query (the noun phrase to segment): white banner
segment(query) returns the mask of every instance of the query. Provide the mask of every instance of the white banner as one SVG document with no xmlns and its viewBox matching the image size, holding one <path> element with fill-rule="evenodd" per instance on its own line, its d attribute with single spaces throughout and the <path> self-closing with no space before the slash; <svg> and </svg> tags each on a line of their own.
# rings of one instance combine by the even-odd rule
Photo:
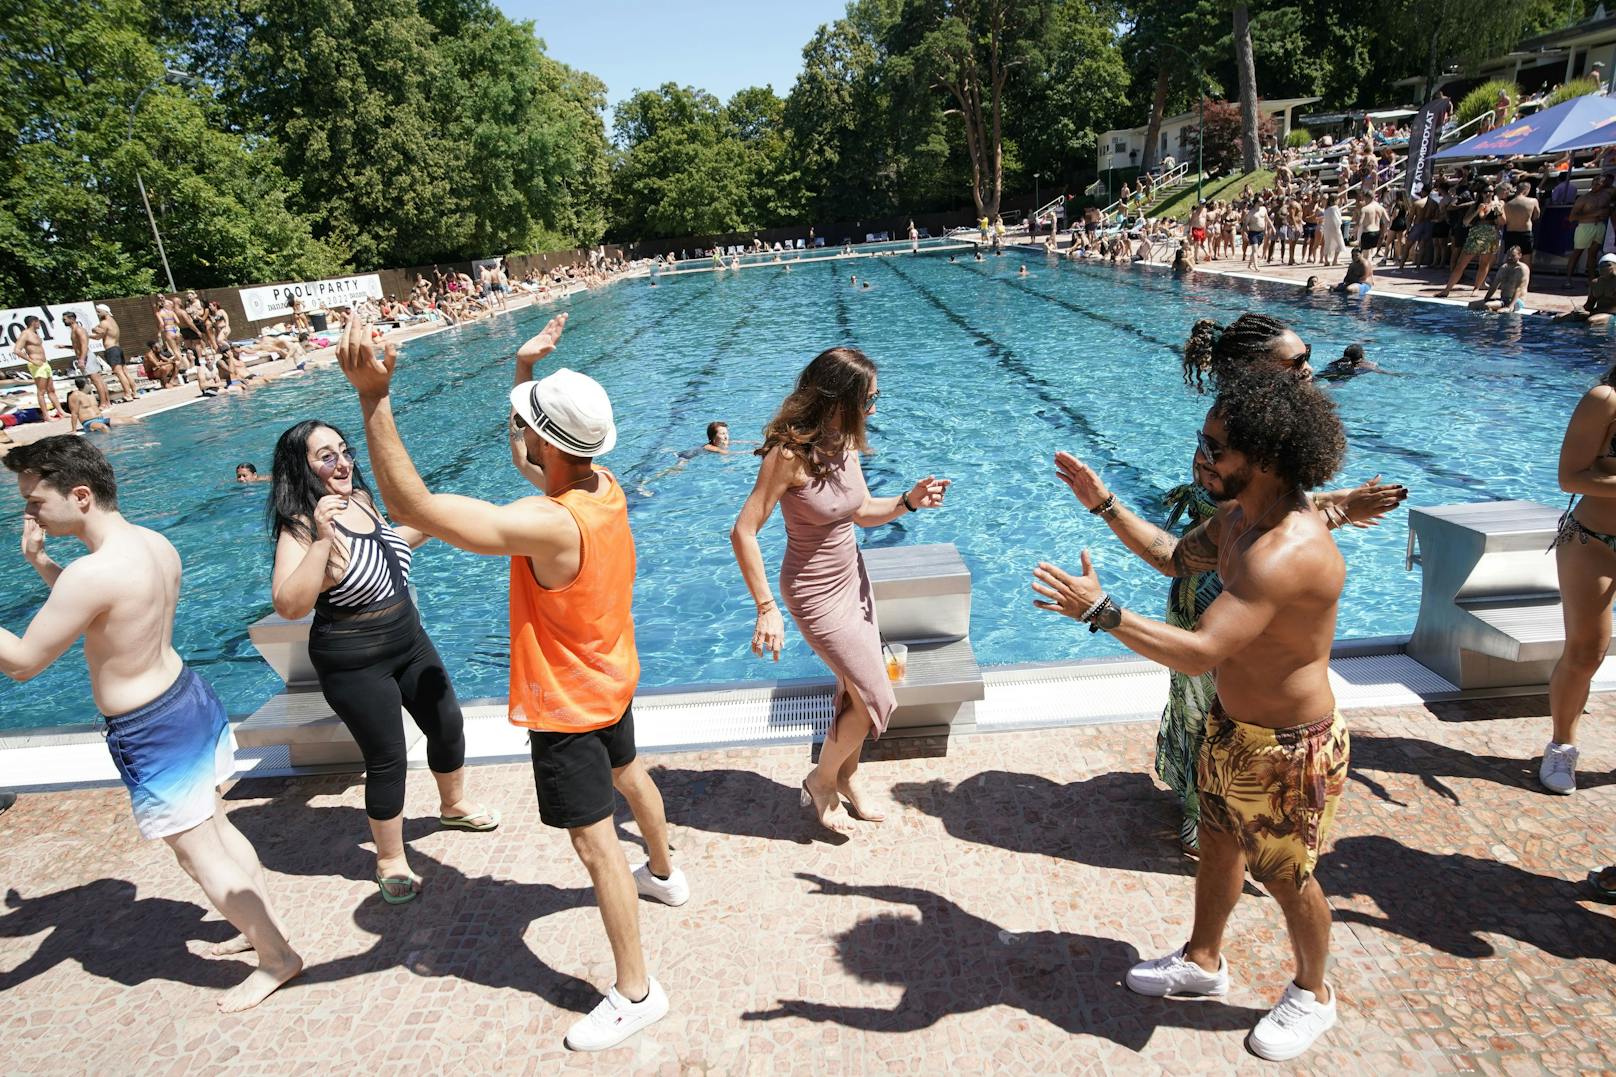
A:
<svg viewBox="0 0 1616 1077">
<path fill-rule="evenodd" d="M 240 297 L 248 320 L 252 323 L 291 315 L 291 299 L 297 296 L 305 311 L 320 310 L 333 306 L 344 306 L 365 295 L 378 300 L 384 297 L 378 274 L 310 281 L 293 282 L 240 290 Z"/>
<path fill-rule="evenodd" d="M 69 358 L 73 355 L 68 328 L 60 316 L 67 312 L 72 312 L 88 334 L 95 326 L 98 319 L 92 302 L 69 303 L 8 309 L 0 311 L 0 332 L 3 336 L 5 358 L 10 358 L 18 338 L 25 329 L 25 319 L 29 316 L 37 316 L 43 321 L 38 330 L 48 358 L 53 359 Z M 101 344 L 92 338 L 90 343 L 93 352 L 101 350 Z"/>
</svg>

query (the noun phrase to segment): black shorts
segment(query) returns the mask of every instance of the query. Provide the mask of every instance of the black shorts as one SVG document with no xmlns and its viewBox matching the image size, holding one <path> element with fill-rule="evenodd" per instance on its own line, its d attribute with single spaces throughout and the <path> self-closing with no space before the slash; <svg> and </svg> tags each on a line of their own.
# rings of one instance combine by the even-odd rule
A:
<svg viewBox="0 0 1616 1077">
<path fill-rule="evenodd" d="M 547 826 L 565 829 L 585 827 L 613 815 L 616 797 L 612 781 L 613 771 L 631 763 L 636 757 L 632 704 L 612 726 L 581 733 L 530 732 L 530 747 L 541 820 Z"/>
<path fill-rule="evenodd" d="M 1430 237 L 1433 239 L 1440 239 L 1445 240 L 1449 238 L 1451 229 L 1450 225 L 1445 221 L 1435 221 L 1431 223 L 1431 230 Z"/>
<path fill-rule="evenodd" d="M 127 361 L 121 346 L 113 345 L 105 348 L 103 357 L 105 362 L 110 366 L 118 366 L 125 365 Z"/>
<path fill-rule="evenodd" d="M 1534 235 L 1531 230 L 1517 231 L 1505 230 L 1503 234 L 1502 246 L 1503 250 L 1513 246 L 1518 248 L 1521 254 L 1528 255 L 1534 253 Z"/>
<path fill-rule="evenodd" d="M 1378 230 L 1365 232 L 1361 236 L 1359 244 L 1359 249 L 1366 250 L 1378 248 L 1381 233 Z"/>
</svg>

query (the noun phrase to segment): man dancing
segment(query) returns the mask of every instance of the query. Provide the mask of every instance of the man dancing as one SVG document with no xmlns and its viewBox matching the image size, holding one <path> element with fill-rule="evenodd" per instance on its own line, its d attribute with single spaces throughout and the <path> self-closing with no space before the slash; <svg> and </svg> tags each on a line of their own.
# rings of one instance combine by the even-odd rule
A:
<svg viewBox="0 0 1616 1077">
<path fill-rule="evenodd" d="M 1328 681 L 1328 664 L 1346 566 L 1307 492 L 1336 474 L 1347 444 L 1332 401 L 1311 385 L 1288 376 L 1254 371 L 1223 382 L 1198 438 L 1197 480 L 1221 505 L 1216 515 L 1178 539 L 1119 508 L 1113 496 L 1098 503 L 1078 461 L 1057 460 L 1060 477 L 1094 513 L 1105 515 L 1126 544 L 1155 566 L 1182 575 L 1217 568 L 1226 586 L 1191 632 L 1126 611 L 1102 589 L 1084 549 L 1080 577 L 1043 562 L 1034 572 L 1035 605 L 1110 632 L 1136 653 L 1189 675 L 1216 672 L 1217 697 L 1209 714 L 1196 776 L 1201 809 L 1193 930 L 1183 948 L 1131 968 L 1125 982 L 1146 995 L 1223 995 L 1230 975 L 1221 951 L 1224 928 L 1239 898 L 1246 870 L 1272 894 L 1285 916 L 1296 957 L 1295 975 L 1278 1004 L 1254 1027 L 1247 1041 L 1254 1053 L 1269 1060 L 1286 1060 L 1304 1053 L 1336 1020 L 1335 996 L 1325 983 L 1331 913 L 1313 872 L 1346 780 L 1350 739 Z"/>
<path fill-rule="evenodd" d="M 233 1012 L 254 1006 L 303 969 L 301 957 L 288 945 L 285 931 L 269 905 L 262 868 L 250 843 L 228 821 L 215 787 L 234 772 L 233 747 L 225 710 L 209 685 L 185 664 L 170 644 L 181 577 L 180 556 L 161 534 L 132 524 L 118 512 L 114 473 L 102 453 L 82 437 L 58 434 L 9 451 L 3 463 L 15 473 L 25 505 L 22 552 L 50 588 L 50 595 L 21 638 L 0 628 L 0 671 L 21 682 L 41 673 L 82 635 L 94 701 L 106 718 L 108 748 L 128 791 L 141 835 L 166 840 L 184 869 L 242 936 L 212 948 L 212 957 L 255 949 L 259 967 L 218 1001 L 220 1011 Z M 45 551 L 46 535 L 75 537 L 90 551 L 63 569 Z"/>
<path fill-rule="evenodd" d="M 688 883 L 670 859 L 663 800 L 636 752 L 631 704 L 640 671 L 630 612 L 636 563 L 624 492 L 613 475 L 592 462 L 613 447 L 617 435 L 607 394 L 592 378 L 563 368 L 538 381 L 530 381 L 534 364 L 553 351 L 567 320 L 563 313 L 518 350 L 510 427 L 513 461 L 548 494 L 501 505 L 427 489 L 398 435 L 389 394 L 398 348 L 390 342 L 379 359 L 361 318 L 350 318 L 337 352 L 345 374 L 359 392 L 375 481 L 394 520 L 470 552 L 510 557 L 510 722 L 528 729 L 541 821 L 568 830 L 574 850 L 590 875 L 615 961 L 617 980 L 594 1010 L 571 1026 L 564 1041 L 573 1050 L 601 1050 L 614 1046 L 667 1015 L 668 997 L 647 970 L 640 940 L 636 891 L 673 907 L 689 900 Z M 613 825 L 614 789 L 624 795 L 640 828 L 649 860 L 631 875 Z"/>
</svg>

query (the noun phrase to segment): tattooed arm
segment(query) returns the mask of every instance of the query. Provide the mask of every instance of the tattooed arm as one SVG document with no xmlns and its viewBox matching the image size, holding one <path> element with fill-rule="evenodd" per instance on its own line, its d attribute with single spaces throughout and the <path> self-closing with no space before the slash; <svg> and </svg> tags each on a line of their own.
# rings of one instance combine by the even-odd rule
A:
<svg viewBox="0 0 1616 1077">
<path fill-rule="evenodd" d="M 1102 519 L 1128 548 L 1158 572 L 1170 577 L 1186 576 L 1215 569 L 1225 510 L 1221 510 L 1211 519 L 1193 528 L 1180 538 L 1141 518 L 1116 500 L 1093 469 L 1069 453 L 1061 452 L 1055 456 L 1058 477 L 1070 488 L 1084 506 Z"/>
</svg>

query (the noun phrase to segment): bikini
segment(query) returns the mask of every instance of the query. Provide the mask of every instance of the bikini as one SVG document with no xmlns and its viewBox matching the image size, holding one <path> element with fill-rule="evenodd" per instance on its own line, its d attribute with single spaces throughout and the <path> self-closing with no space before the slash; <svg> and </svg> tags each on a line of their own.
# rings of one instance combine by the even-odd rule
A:
<svg viewBox="0 0 1616 1077">
<path fill-rule="evenodd" d="M 1573 516 L 1577 500 L 1574 495 L 1568 504 L 1568 508 L 1560 518 L 1554 540 L 1549 547 L 1550 551 L 1575 539 L 1585 544 L 1591 539 L 1604 544 L 1616 553 L 1616 535 L 1598 532 L 1588 528 Z M 1611 455 L 1616 457 L 1616 436 L 1612 436 Z"/>
</svg>

